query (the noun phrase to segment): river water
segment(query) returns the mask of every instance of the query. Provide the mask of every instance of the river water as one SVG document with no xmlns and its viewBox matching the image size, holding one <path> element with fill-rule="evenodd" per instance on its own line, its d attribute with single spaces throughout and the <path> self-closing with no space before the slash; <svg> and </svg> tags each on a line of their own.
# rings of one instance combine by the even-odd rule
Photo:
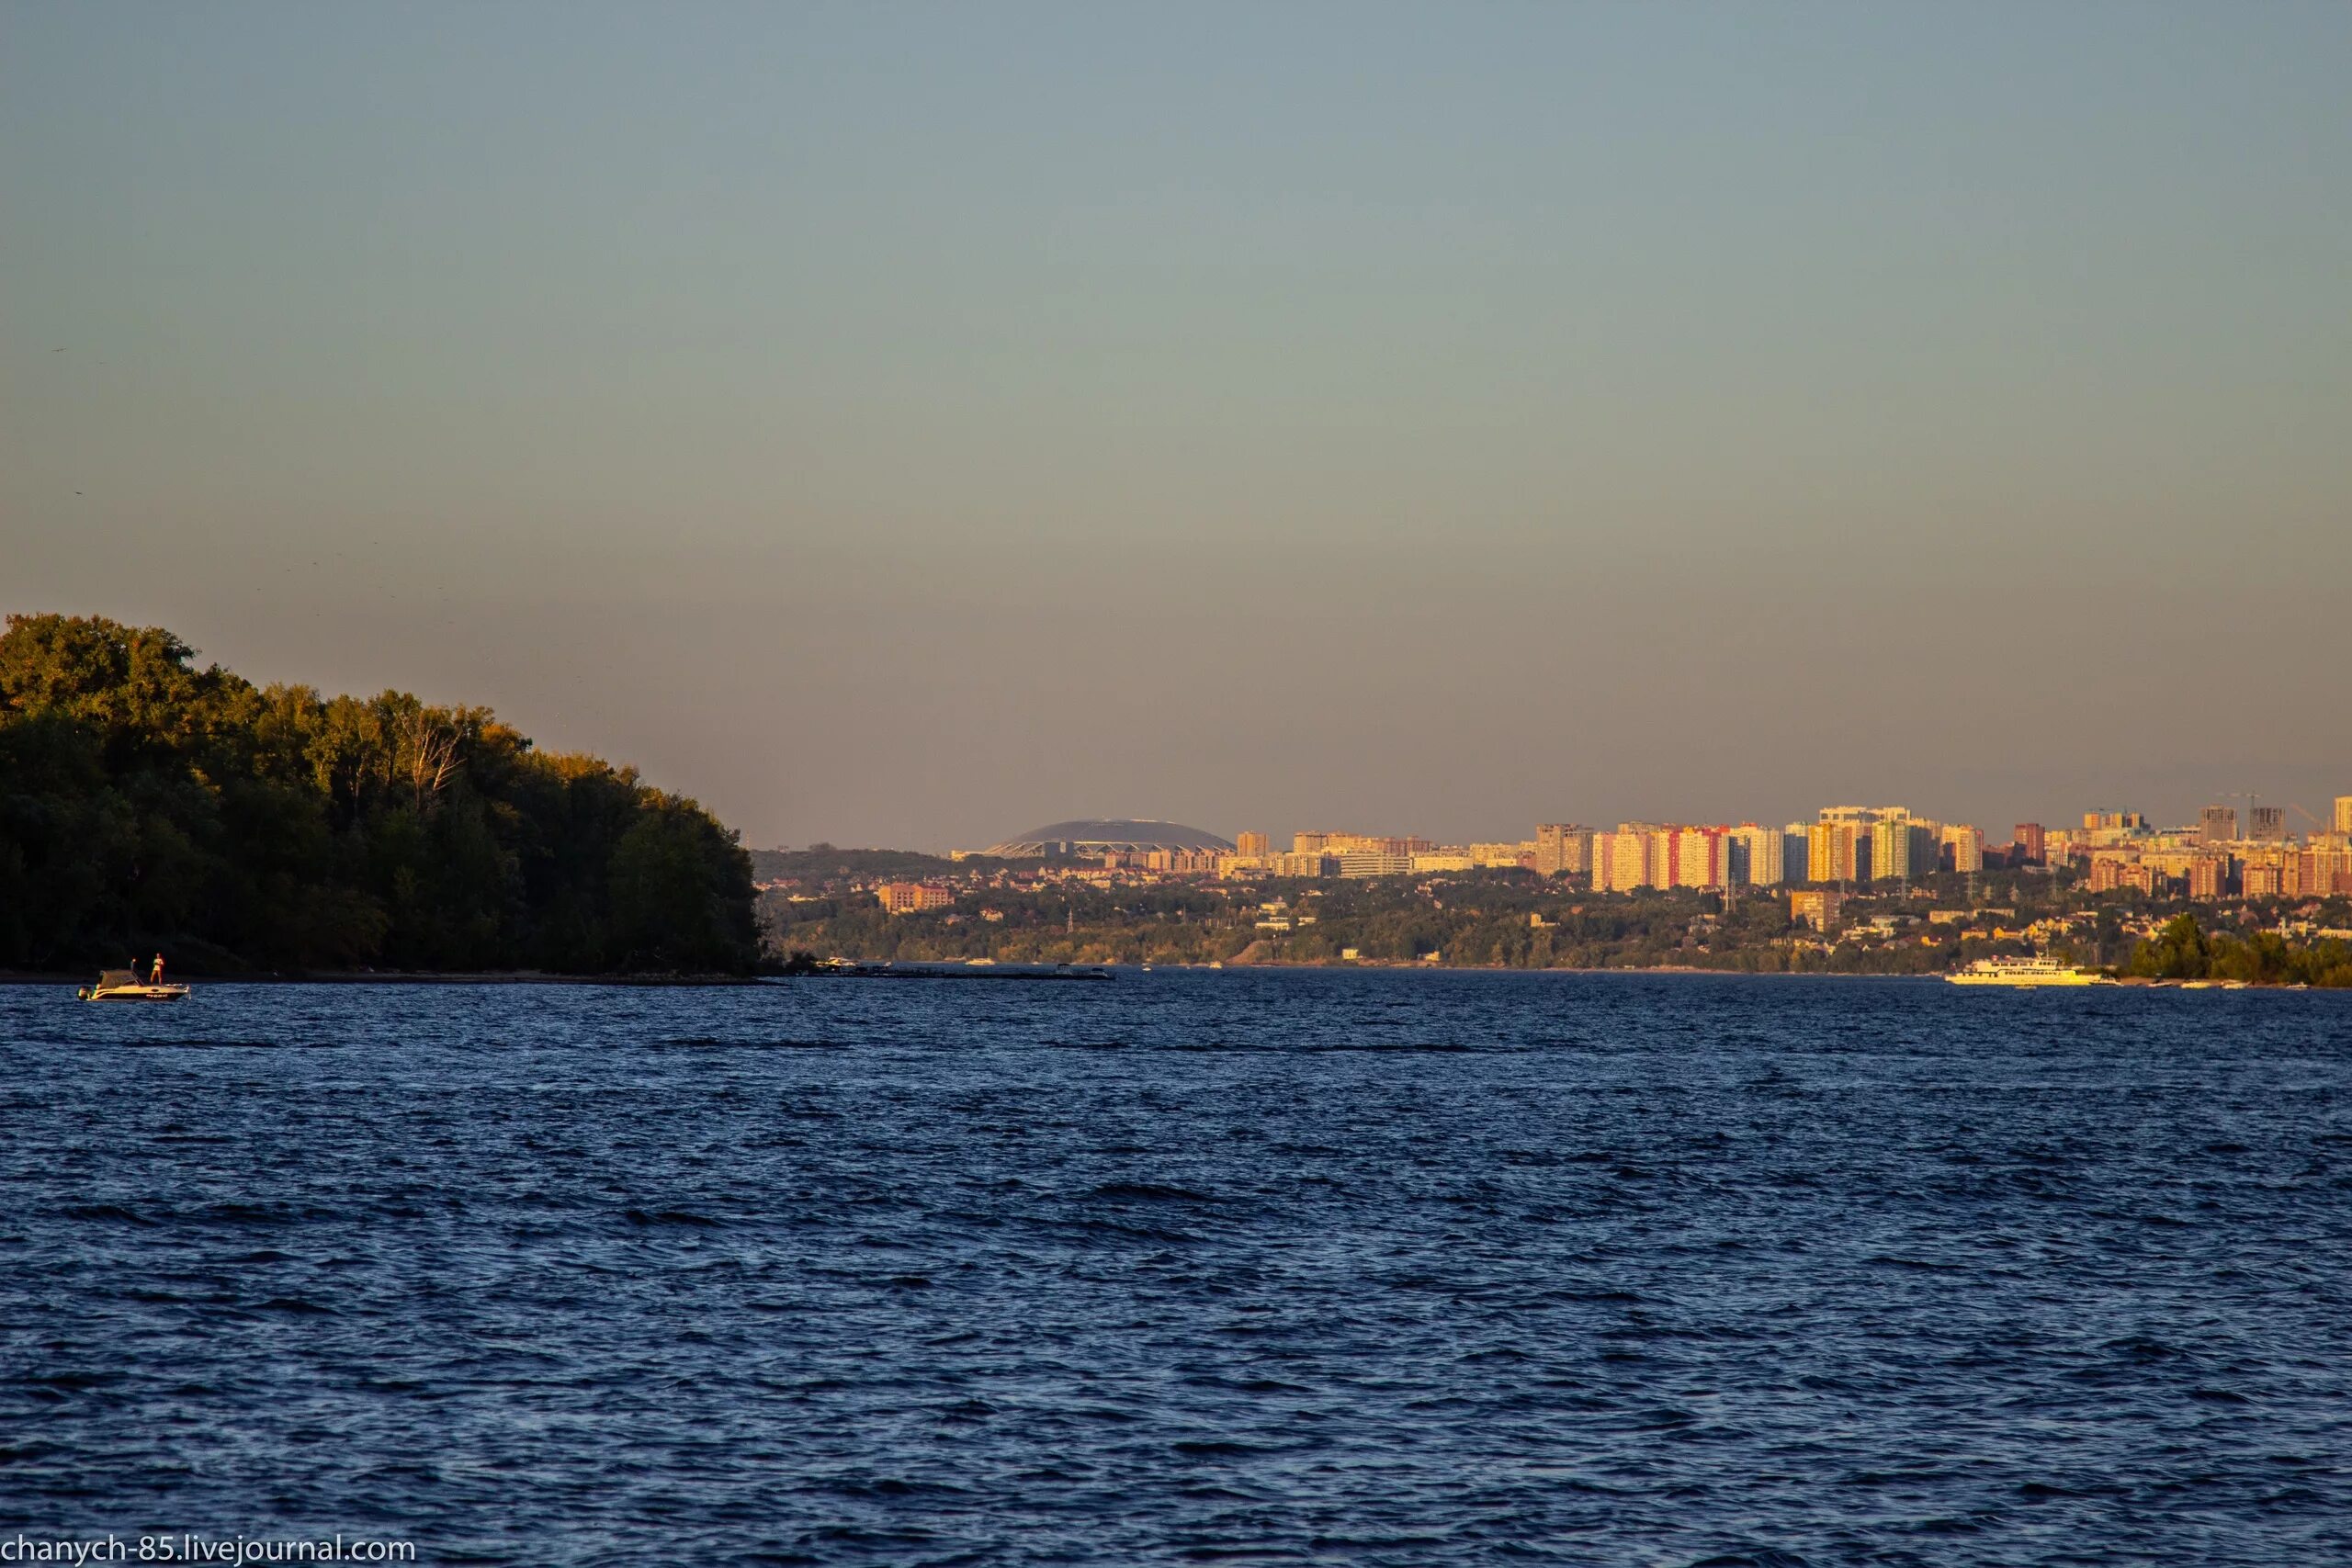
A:
<svg viewBox="0 0 2352 1568">
<path fill-rule="evenodd" d="M 85 1007 L 59 987 L 0 987 L 0 1539 L 172 1532 L 408 1539 L 424 1562 L 1053 1562 L 2314 1564 L 2352 1562 L 2352 995 L 2109 990 L 2012 994 L 1901 980 L 1236 971 L 1123 975 L 1110 985 L 805 980 L 748 988 L 213 986 L 175 1008 Z"/>
</svg>

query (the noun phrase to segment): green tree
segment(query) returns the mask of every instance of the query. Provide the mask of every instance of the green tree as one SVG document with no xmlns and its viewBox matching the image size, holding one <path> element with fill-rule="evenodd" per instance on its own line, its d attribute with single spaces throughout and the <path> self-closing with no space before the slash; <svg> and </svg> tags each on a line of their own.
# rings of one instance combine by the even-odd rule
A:
<svg viewBox="0 0 2352 1568">
<path fill-rule="evenodd" d="M 430 705 L 405 693 L 326 697 L 305 686 L 258 688 L 217 666 L 196 668 L 192 649 L 169 632 L 87 617 L 11 615 L 0 638 L 0 965 L 40 967 L 112 963 L 168 948 L 198 970 L 388 964 L 439 970 L 533 965 L 588 974 L 637 964 L 740 971 L 756 959 L 749 870 L 733 836 L 699 808 L 594 758 L 543 755 L 484 708 Z"/>
</svg>

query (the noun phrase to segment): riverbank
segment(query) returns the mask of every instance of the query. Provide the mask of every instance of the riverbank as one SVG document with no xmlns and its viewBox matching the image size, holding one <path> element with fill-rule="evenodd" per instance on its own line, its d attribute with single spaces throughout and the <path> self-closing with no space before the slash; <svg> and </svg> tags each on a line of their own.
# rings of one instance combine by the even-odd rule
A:
<svg viewBox="0 0 2352 1568">
<path fill-rule="evenodd" d="M 418 971 L 345 971 L 245 973 L 219 976 L 175 970 L 169 976 L 196 986 L 299 984 L 312 985 L 564 986 L 588 985 L 635 987 L 691 987 L 754 986 L 763 983 L 763 976 L 723 975 L 573 975 L 539 971 L 425 972 Z M 81 987 L 91 983 L 91 974 L 0 971 L 0 985 Z"/>
</svg>

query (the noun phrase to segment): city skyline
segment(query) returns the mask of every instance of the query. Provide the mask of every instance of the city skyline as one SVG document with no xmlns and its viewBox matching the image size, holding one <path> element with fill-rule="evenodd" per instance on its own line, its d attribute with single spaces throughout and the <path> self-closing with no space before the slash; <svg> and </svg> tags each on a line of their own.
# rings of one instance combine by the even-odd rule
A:
<svg viewBox="0 0 2352 1568">
<path fill-rule="evenodd" d="M 1599 895 L 1690 890 L 1733 897 L 1748 889 L 1792 889 L 1792 911 L 1825 929 L 1837 923 L 1837 897 L 1850 893 L 1902 894 L 1960 876 L 1974 907 L 1983 873 L 2064 874 L 2091 897 L 2119 893 L 2211 903 L 2236 898 L 2324 898 L 2352 894 L 2352 794 L 2331 797 L 2326 816 L 2296 807 L 2207 805 L 2193 824 L 2164 826 L 2137 811 L 2096 807 L 2065 823 L 2016 822 L 2005 840 L 1973 824 L 1939 821 L 1898 804 L 1823 806 L 1811 817 L 1776 825 L 1625 820 L 1611 826 L 1538 823 L 1531 839 L 1442 843 L 1425 837 L 1326 829 L 1296 831 L 1286 845 L 1265 830 L 1241 829 L 1228 841 L 1186 824 L 1133 819 L 1068 819 L 980 851 L 955 851 L 952 878 L 991 887 L 1075 881 L 1107 887 L 1134 884 L 1414 882 L 1428 896 L 1442 878 L 1487 872 L 1523 873 Z M 922 866 L 900 851 L 882 851 L 888 876 L 870 885 L 890 915 L 947 910 L 956 901 L 948 886 L 898 878 Z M 802 852 L 799 873 L 760 886 L 792 888 L 811 870 L 822 877 L 829 856 Z M 831 873 L 854 874 L 845 858 Z M 772 867 L 792 854 L 772 851 Z"/>
<path fill-rule="evenodd" d="M 2228 814 L 2233 842 L 2255 840 L 2254 807 L 2276 813 L 2273 824 L 2287 836 L 2352 832 L 2352 795 L 2333 788 L 2318 791 L 2313 805 L 2251 792 L 2218 792 L 2189 810 L 2172 815 L 2105 801 L 2052 813 L 1971 818 L 1895 806 L 1891 808 L 1933 825 L 1974 828 L 1988 847 L 2012 842 L 2011 833 L 2023 827 L 2060 835 L 2084 829 L 2094 816 L 2126 818 L 2152 831 L 2169 834 L 2210 829 L 2217 812 Z M 1246 848 L 1252 838 L 1277 850 L 1309 836 L 1390 837 L 1434 845 L 1464 846 L 1523 839 L 1531 822 L 1491 825 L 1491 831 L 1423 832 L 1411 823 L 1377 824 L 1327 813 L 1310 819 L 1314 825 L 1284 826 L 1261 818 L 1245 826 L 1216 825 L 1204 829 L 1194 816 L 1067 817 L 1063 820 L 1146 824 L 1215 833 Z M 1723 829 L 1788 826 L 1822 818 L 1831 812 L 1888 809 L 1884 802 L 1878 807 L 1823 806 L 1784 813 L 1707 815 L 1658 812 L 1538 815 L 1533 822 L 1573 822 L 1590 832 L 1626 825 Z M 822 836 L 753 846 L 791 850 L 827 843 L 836 848 L 902 849 L 928 853 L 979 853 L 983 847 L 1018 835 L 998 834 L 981 841 L 950 843 L 916 840 L 866 843 Z"/>
</svg>

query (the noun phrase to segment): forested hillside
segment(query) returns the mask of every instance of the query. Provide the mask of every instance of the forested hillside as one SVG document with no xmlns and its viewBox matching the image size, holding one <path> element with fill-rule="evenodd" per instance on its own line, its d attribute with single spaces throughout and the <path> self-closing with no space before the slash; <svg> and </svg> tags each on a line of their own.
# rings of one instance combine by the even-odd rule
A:
<svg viewBox="0 0 2352 1568">
<path fill-rule="evenodd" d="M 424 970 L 744 971 L 758 953 L 749 859 L 730 833 L 699 807 L 594 757 L 541 752 L 484 707 L 435 707 L 405 694 L 324 697 L 306 686 L 256 686 L 216 665 L 198 668 L 191 648 L 165 630 L 49 615 L 9 616 L 0 641 L 0 968 L 55 970 L 119 963 L 161 951 L 191 972 L 371 966 Z"/>
</svg>

